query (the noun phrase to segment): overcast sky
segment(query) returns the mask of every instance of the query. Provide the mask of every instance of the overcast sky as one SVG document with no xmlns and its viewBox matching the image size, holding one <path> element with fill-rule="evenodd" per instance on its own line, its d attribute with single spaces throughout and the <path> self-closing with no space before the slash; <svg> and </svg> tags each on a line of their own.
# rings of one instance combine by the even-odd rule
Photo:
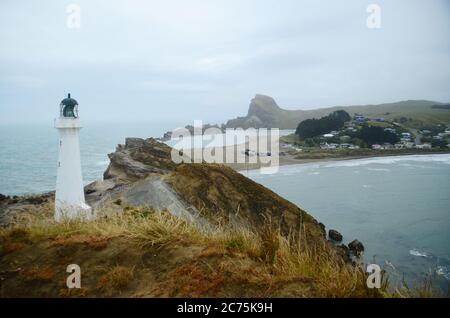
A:
<svg viewBox="0 0 450 318">
<path fill-rule="evenodd" d="M 47 1 L 1 0 L 0 5 L 0 122 L 41 122 L 51 120 L 58 115 L 60 100 L 69 92 L 79 101 L 82 120 L 120 121 L 185 119 L 190 124 L 194 118 L 217 123 L 246 113 L 250 100 L 257 92 L 275 97 L 279 105 L 288 109 L 303 109 L 339 105 L 379 103 L 411 99 L 427 99 L 450 103 L 450 1 L 443 0 L 367 1 L 232 0 L 86 1 Z M 366 24 L 367 6 L 371 3 L 379 4 L 381 9 L 381 29 L 369 29 Z M 68 28 L 66 7 L 75 2 L 81 9 L 81 28 Z"/>
</svg>

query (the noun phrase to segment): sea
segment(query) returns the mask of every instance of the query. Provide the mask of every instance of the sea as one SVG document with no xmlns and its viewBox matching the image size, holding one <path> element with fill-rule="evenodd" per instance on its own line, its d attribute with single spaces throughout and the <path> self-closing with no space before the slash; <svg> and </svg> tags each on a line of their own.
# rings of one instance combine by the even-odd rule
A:
<svg viewBox="0 0 450 318">
<path fill-rule="evenodd" d="M 361 241 L 365 248 L 362 261 L 366 264 L 377 264 L 387 272 L 392 286 L 401 286 L 404 282 L 411 289 L 429 284 L 439 289 L 444 293 L 448 292 L 450 277 L 450 154 L 436 154 L 386 157 L 305 164 L 280 167 L 278 174 L 260 174 L 256 171 L 243 172 L 244 175 L 265 186 L 304 209 L 329 229 L 337 229 L 343 236 L 343 242 L 347 244 L 355 239 Z"/>
<path fill-rule="evenodd" d="M 449 291 L 450 273 L 450 154 L 387 157 L 314 163 L 280 167 L 277 174 L 260 174 L 258 170 L 240 172 L 296 204 L 331 229 L 335 229 L 343 234 L 345 244 L 357 238 L 365 245 L 363 260 L 366 264 L 376 263 L 386 270 L 392 284 L 407 283 L 410 288 L 420 286 L 425 282 L 430 282 L 445 293 Z M 52 122 L 46 124 L 16 124 L 0 125 L 0 193 L 8 195 L 35 194 L 55 190 L 58 138 Z M 139 123 L 106 123 L 86 124 L 80 133 L 80 142 L 83 178 L 86 184 L 101 178 L 109 162 L 107 154 L 113 152 L 118 144 L 124 143 L 126 137 L 160 137 L 165 132 L 187 124 L 180 122 L 143 122 Z"/>
</svg>

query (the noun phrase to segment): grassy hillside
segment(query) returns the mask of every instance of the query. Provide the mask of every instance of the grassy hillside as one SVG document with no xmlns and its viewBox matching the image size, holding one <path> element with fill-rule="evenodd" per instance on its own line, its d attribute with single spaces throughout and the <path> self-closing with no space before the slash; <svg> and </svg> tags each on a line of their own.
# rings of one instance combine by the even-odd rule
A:
<svg viewBox="0 0 450 318">
<path fill-rule="evenodd" d="M 195 207 L 201 214 L 214 224 L 243 224 L 258 231 L 269 219 L 275 228 L 279 229 L 282 235 L 296 237 L 303 230 L 303 235 L 311 244 L 325 240 L 326 234 L 323 226 L 318 223 L 313 217 L 292 203 L 259 184 L 247 178 L 229 167 L 216 164 L 182 164 L 176 168 L 174 172 L 168 176 L 167 181 L 184 201 Z"/>
<path fill-rule="evenodd" d="M 252 127 L 265 127 L 270 128 L 293 129 L 297 127 L 298 123 L 306 119 L 323 117 L 336 110 L 346 110 L 351 116 L 356 113 L 364 115 L 368 117 L 382 117 L 386 119 L 405 120 L 404 125 L 410 128 L 419 128 L 431 124 L 450 124 L 450 109 L 435 107 L 434 106 L 442 104 L 434 101 L 418 100 L 411 100 L 375 105 L 336 106 L 332 107 L 306 110 L 287 110 L 279 107 L 271 97 L 261 95 L 257 95 L 252 99 L 247 116 L 234 119 L 227 122 L 226 127 L 241 127 L 245 128 Z"/>
</svg>

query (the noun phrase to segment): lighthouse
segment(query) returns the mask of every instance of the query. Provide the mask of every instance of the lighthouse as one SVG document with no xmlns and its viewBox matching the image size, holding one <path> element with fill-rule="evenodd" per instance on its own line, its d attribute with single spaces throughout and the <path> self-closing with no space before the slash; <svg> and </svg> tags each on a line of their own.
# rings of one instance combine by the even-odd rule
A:
<svg viewBox="0 0 450 318">
<path fill-rule="evenodd" d="M 58 223 L 63 220 L 78 219 L 93 219 L 92 210 L 85 202 L 83 183 L 82 179 L 80 155 L 79 142 L 79 132 L 81 128 L 81 124 L 78 115 L 78 102 L 68 94 L 68 97 L 62 100 L 60 104 L 60 114 L 59 118 L 55 120 L 55 127 L 58 131 L 59 135 L 59 157 L 57 169 L 57 175 L 55 201 L 55 219 Z"/>
</svg>

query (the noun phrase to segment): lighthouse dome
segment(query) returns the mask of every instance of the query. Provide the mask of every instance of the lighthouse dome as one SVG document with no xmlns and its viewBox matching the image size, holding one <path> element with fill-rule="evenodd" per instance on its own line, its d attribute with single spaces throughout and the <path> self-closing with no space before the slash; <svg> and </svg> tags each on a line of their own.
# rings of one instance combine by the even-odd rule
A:
<svg viewBox="0 0 450 318">
<path fill-rule="evenodd" d="M 77 118 L 78 116 L 78 103 L 75 99 L 71 98 L 70 92 L 67 98 L 63 99 L 60 104 L 60 116 L 63 117 L 68 117 Z"/>
</svg>

